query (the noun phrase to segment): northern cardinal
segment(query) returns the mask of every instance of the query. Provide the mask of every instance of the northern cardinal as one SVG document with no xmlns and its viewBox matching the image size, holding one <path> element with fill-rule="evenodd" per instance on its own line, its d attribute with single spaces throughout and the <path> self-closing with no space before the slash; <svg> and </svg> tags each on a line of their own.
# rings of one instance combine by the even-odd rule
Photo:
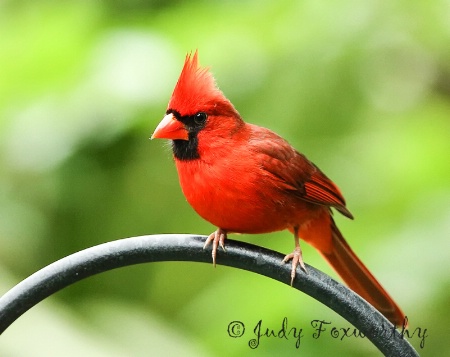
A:
<svg viewBox="0 0 450 357">
<path fill-rule="evenodd" d="M 183 193 L 190 204 L 201 217 L 219 228 L 206 239 L 205 248 L 212 242 L 212 258 L 215 266 L 218 245 L 224 249 L 227 233 L 247 233 L 252 234 L 273 232 L 287 229 L 294 234 L 295 250 L 284 258 L 283 263 L 292 260 L 291 285 L 295 277 L 298 264 L 306 271 L 299 242 L 299 236 L 318 250 L 348 285 L 352 289 L 368 301 L 395 325 L 402 325 L 405 316 L 399 307 L 351 249 L 338 229 L 332 217 L 331 207 L 349 218 L 353 218 L 338 187 L 316 166 L 281 137 L 268 129 L 244 122 L 237 110 L 218 88 L 210 71 L 198 65 L 197 50 L 193 56 L 188 54 L 167 108 L 166 114 L 151 137 L 171 139 L 174 159 Z"/>
</svg>

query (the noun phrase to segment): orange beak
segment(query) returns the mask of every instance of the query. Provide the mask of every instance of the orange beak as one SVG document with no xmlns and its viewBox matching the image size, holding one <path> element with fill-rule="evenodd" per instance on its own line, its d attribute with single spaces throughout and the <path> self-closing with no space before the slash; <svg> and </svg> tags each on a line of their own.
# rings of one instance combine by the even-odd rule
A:
<svg viewBox="0 0 450 357">
<path fill-rule="evenodd" d="M 184 127 L 183 123 L 176 119 L 172 113 L 166 114 L 155 130 L 151 137 L 151 139 L 157 138 L 170 139 L 174 140 L 177 139 L 185 140 L 189 140 L 188 134 L 188 130 Z"/>
</svg>

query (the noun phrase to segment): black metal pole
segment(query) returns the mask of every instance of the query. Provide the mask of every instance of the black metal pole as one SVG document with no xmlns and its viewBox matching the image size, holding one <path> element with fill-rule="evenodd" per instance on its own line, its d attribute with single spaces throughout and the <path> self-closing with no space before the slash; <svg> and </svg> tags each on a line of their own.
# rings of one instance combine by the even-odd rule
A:
<svg viewBox="0 0 450 357">
<path fill-rule="evenodd" d="M 151 235 L 118 240 L 95 246 L 73 254 L 55 262 L 40 270 L 18 284 L 0 298 L 0 333 L 4 332 L 15 320 L 32 307 L 54 293 L 76 282 L 93 275 L 120 267 L 143 263 L 163 261 L 190 261 L 211 263 L 211 249 L 202 250 L 206 236 L 175 235 Z M 368 338 L 384 355 L 400 357 L 418 356 L 418 354 L 405 338 L 395 329 L 391 323 L 368 303 L 352 291 L 315 268 L 307 265 L 308 274 L 299 269 L 293 287 L 304 292 L 332 309 L 347 320 Z M 286 284 L 290 284 L 290 264 L 281 264 L 284 255 L 261 247 L 228 239 L 225 252 L 218 250 L 217 264 L 243 269 L 266 276 Z"/>
</svg>

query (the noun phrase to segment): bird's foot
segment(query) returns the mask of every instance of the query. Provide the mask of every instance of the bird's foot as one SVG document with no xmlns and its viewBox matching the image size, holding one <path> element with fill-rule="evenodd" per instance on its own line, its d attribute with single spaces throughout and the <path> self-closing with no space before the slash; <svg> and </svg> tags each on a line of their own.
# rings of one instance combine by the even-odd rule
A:
<svg viewBox="0 0 450 357">
<path fill-rule="evenodd" d="M 225 252 L 225 239 L 227 239 L 227 232 L 220 228 L 216 230 L 216 231 L 209 235 L 205 242 L 203 249 L 205 249 L 212 241 L 212 253 L 213 265 L 215 268 L 216 264 L 216 261 L 217 249 L 219 245 Z"/>
<path fill-rule="evenodd" d="M 307 273 L 307 271 L 303 260 L 302 253 L 300 246 L 296 246 L 293 252 L 285 256 L 282 262 L 285 263 L 292 259 L 291 281 L 291 287 L 293 284 L 293 282 L 296 275 L 296 269 L 298 265 Z"/>
</svg>

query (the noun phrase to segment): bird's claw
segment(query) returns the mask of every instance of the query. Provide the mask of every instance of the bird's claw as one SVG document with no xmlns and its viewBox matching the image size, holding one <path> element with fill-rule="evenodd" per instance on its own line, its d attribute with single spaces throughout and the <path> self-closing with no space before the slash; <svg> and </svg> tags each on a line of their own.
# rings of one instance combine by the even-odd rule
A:
<svg viewBox="0 0 450 357">
<path fill-rule="evenodd" d="M 216 264 L 216 259 L 218 245 L 222 248 L 224 252 L 226 252 L 225 245 L 225 240 L 227 237 L 227 233 L 226 231 L 219 228 L 216 231 L 209 235 L 205 242 L 203 249 L 205 249 L 212 241 L 212 255 L 213 265 L 215 268 Z"/>
<path fill-rule="evenodd" d="M 291 286 L 293 286 L 293 282 L 295 278 L 297 266 L 300 265 L 300 266 L 305 273 L 307 273 L 306 267 L 303 260 L 302 253 L 300 246 L 297 246 L 292 253 L 289 254 L 285 256 L 282 262 L 285 263 L 289 261 L 290 260 L 292 260 L 291 281 Z"/>
</svg>

